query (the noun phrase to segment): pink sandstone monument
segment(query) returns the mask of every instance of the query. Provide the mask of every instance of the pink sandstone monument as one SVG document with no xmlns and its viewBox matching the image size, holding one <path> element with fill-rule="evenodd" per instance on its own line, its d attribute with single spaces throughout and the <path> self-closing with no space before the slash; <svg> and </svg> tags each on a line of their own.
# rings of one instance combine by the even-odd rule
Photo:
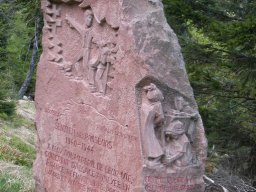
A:
<svg viewBox="0 0 256 192">
<path fill-rule="evenodd" d="M 34 171 L 37 192 L 204 192 L 203 176 L 207 145 L 204 129 L 186 72 L 184 63 L 177 37 L 167 23 L 163 10 L 161 0 L 41 0 L 45 23 L 43 31 L 43 53 L 38 66 L 36 92 L 36 106 L 37 110 L 36 125 L 38 134 L 37 149 L 37 158 L 34 164 Z"/>
</svg>

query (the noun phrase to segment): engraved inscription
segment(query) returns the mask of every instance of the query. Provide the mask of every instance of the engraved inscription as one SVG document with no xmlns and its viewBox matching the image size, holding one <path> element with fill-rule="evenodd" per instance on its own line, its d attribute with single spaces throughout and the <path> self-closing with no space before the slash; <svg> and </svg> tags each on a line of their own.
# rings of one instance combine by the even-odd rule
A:
<svg viewBox="0 0 256 192">
<path fill-rule="evenodd" d="M 95 109 L 93 109 L 88 105 L 75 104 L 72 109 L 70 102 L 61 108 L 57 108 L 48 104 L 44 111 L 49 119 L 50 115 L 51 129 L 58 138 L 49 140 L 43 151 L 45 158 L 44 169 L 49 178 L 67 184 L 65 185 L 75 187 L 77 191 L 113 192 L 120 192 L 133 191 L 136 179 L 129 171 L 116 168 L 117 164 L 110 161 L 108 165 L 107 157 L 98 158 L 102 155 L 110 153 L 119 155 L 119 146 L 115 146 L 119 140 L 125 139 L 125 142 L 137 142 L 139 138 L 128 134 L 129 132 L 128 125 L 123 125 L 114 119 L 101 114 Z M 83 114 L 94 113 L 96 112 L 99 118 L 103 118 L 106 123 L 102 124 L 93 123 L 83 124 L 82 122 L 86 120 Z M 98 131 L 92 132 L 86 127 L 77 127 L 79 124 L 83 126 L 94 125 Z M 74 112 L 78 115 L 74 118 L 71 124 L 67 117 L 69 114 Z"/>
<path fill-rule="evenodd" d="M 97 145 L 100 146 L 104 147 L 108 149 L 112 149 L 113 148 L 113 144 L 112 141 L 107 140 L 97 136 L 91 134 L 85 133 L 87 132 L 78 131 L 70 126 L 64 125 L 56 121 L 55 123 L 55 127 L 53 127 L 57 130 L 70 135 L 74 137 L 82 139 L 89 142 Z"/>
<path fill-rule="evenodd" d="M 116 169 L 104 164 L 88 158 L 86 158 L 81 155 L 68 150 L 56 145 L 48 144 L 47 150 L 45 150 L 46 161 L 45 168 L 45 172 L 50 175 L 59 180 L 68 182 L 71 184 L 75 184 L 80 187 L 81 191 L 90 188 L 90 190 L 98 191 L 99 188 L 105 191 L 115 191 L 119 192 L 124 191 L 131 191 L 131 185 L 134 185 L 135 179 L 132 175 L 125 171 Z M 92 188 L 97 186 L 98 189 Z"/>
<path fill-rule="evenodd" d="M 94 152 L 94 147 L 92 144 L 91 146 L 84 143 L 76 139 L 71 139 L 73 138 L 66 137 L 65 139 L 65 143 L 74 147 L 82 149 L 84 151 L 90 152 Z"/>
<path fill-rule="evenodd" d="M 112 128 L 111 128 L 103 126 L 98 129 L 100 130 L 104 133 L 111 135 L 116 136 L 121 139 L 124 139 L 132 143 L 136 142 L 138 141 L 138 137 L 132 135 L 127 133 L 121 129 L 119 131 L 118 127 Z M 75 133 L 71 133 L 72 128 L 68 126 L 64 125 L 61 124 L 57 122 L 56 125 L 57 127 L 55 128 L 63 132 L 70 134 L 74 136 L 74 134 Z M 59 117 L 61 113 L 62 112 L 58 111 L 52 107 L 47 107 L 44 111 L 47 113 L 53 115 L 51 116 Z M 79 106 L 79 113 L 83 114 L 87 114 L 88 112 L 88 110 L 81 106 Z M 112 143 L 108 142 L 108 144 L 107 142 L 108 148 L 112 148 Z M 84 138 L 85 138 L 84 134 L 82 133 L 83 134 L 77 137 Z M 81 132 L 75 134 L 75 135 L 79 135 L 80 133 Z"/>
</svg>

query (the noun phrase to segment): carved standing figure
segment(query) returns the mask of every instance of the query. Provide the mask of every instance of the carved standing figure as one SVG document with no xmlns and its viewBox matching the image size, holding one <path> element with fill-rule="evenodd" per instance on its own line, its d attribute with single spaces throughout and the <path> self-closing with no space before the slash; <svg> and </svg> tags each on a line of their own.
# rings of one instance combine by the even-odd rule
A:
<svg viewBox="0 0 256 192">
<path fill-rule="evenodd" d="M 144 87 L 143 89 L 146 93 L 146 98 L 148 102 L 143 104 L 142 109 L 144 113 L 145 117 L 144 130 L 142 133 L 143 135 L 143 140 L 145 155 L 148 165 L 151 166 L 157 165 L 161 163 L 161 158 L 163 157 L 164 153 L 163 149 L 160 143 L 161 141 L 157 136 L 157 135 L 161 135 L 163 123 L 164 123 L 164 115 L 161 102 L 164 98 L 161 92 L 156 86 L 156 85 L 152 83 L 149 85 Z"/>
<path fill-rule="evenodd" d="M 78 78 L 83 78 L 85 71 L 86 68 L 88 68 L 88 64 L 90 57 L 90 52 L 92 40 L 93 39 L 92 32 L 93 18 L 93 12 L 89 9 L 87 9 L 84 14 L 84 26 L 83 26 L 75 21 L 73 18 L 67 15 L 66 18 L 67 23 L 69 24 L 71 28 L 73 28 L 80 34 L 82 41 L 82 47 L 81 51 L 76 59 L 75 64 L 74 66 L 77 74 Z M 84 61 L 82 63 L 78 63 L 82 60 Z"/>
<path fill-rule="evenodd" d="M 114 55 L 117 51 L 116 45 L 115 44 L 110 42 L 104 45 L 101 45 L 98 58 L 94 59 L 95 60 L 90 60 L 89 65 L 89 75 L 88 77 L 89 81 L 89 85 L 91 89 L 92 92 L 97 92 L 98 90 L 99 95 L 103 95 L 104 96 L 106 94 L 107 78 L 109 72 L 110 66 L 114 62 L 114 58 L 113 53 Z"/>
</svg>

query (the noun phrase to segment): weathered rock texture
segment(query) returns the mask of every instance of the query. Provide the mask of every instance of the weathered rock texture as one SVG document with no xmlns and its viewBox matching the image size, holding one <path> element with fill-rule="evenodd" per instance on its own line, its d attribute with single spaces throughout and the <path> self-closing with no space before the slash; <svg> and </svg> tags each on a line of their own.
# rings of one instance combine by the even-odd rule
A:
<svg viewBox="0 0 256 192">
<path fill-rule="evenodd" d="M 43 38 L 43 46 L 44 50 L 39 63 L 36 90 L 36 104 L 37 112 L 36 123 L 38 134 L 37 158 L 34 165 L 34 171 L 38 192 L 78 192 L 91 191 L 96 192 L 137 191 L 200 192 L 204 190 L 203 180 L 204 164 L 207 144 L 202 123 L 187 76 L 177 37 L 167 23 L 164 14 L 161 2 L 157 0 L 59 0 L 52 1 L 42 0 L 45 23 Z"/>
</svg>

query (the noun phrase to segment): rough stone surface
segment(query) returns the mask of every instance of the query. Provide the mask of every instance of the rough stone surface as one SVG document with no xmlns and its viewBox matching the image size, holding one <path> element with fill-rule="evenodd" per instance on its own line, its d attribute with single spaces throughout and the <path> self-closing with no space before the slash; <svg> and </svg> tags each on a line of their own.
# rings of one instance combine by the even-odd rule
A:
<svg viewBox="0 0 256 192">
<path fill-rule="evenodd" d="M 37 150 L 37 158 L 34 164 L 34 170 L 37 192 L 117 192 L 121 191 L 174 192 L 199 192 L 204 191 L 203 175 L 207 144 L 202 123 L 187 76 L 183 59 L 176 35 L 168 25 L 165 18 L 161 1 L 157 0 L 58 0 L 52 1 L 42 0 L 42 9 L 44 13 L 45 24 L 43 34 L 43 53 L 38 66 L 36 92 L 36 123 L 38 135 Z"/>
</svg>

